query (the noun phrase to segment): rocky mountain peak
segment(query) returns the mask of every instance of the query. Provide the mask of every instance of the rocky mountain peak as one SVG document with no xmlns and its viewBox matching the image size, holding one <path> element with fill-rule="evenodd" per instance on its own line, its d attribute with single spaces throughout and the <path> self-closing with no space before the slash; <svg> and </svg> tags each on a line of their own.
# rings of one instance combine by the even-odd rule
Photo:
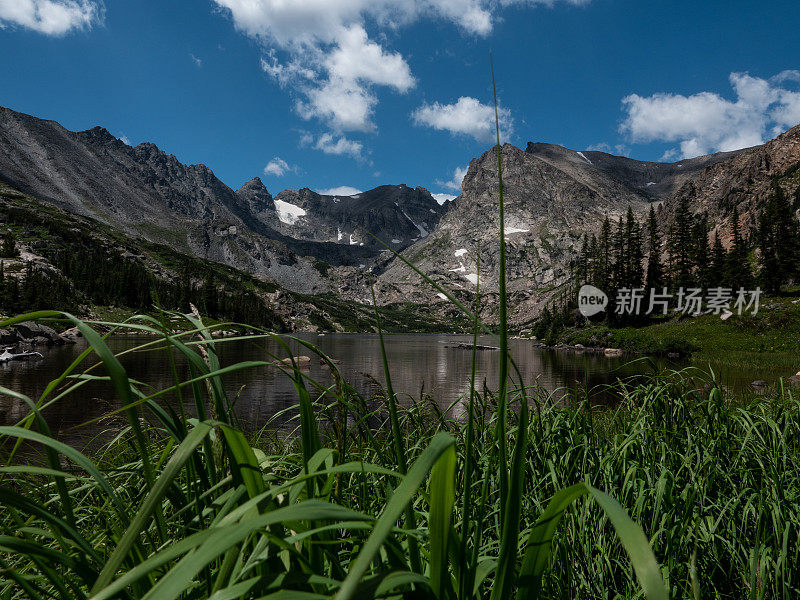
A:
<svg viewBox="0 0 800 600">
<path fill-rule="evenodd" d="M 78 133 L 76 135 L 83 137 L 87 143 L 102 144 L 122 144 L 122 142 L 105 128 L 101 126 L 96 126 L 92 128 Z"/>
<path fill-rule="evenodd" d="M 277 218 L 275 214 L 275 206 L 273 198 L 259 177 L 255 177 L 243 185 L 236 191 L 236 195 L 239 200 L 241 205 L 246 207 L 249 212 L 259 220 L 273 227 L 277 224 Z"/>
<path fill-rule="evenodd" d="M 665 204 L 663 219 L 669 221 L 680 199 L 687 199 L 692 211 L 696 213 L 707 213 L 724 244 L 729 243 L 731 235 L 730 221 L 734 206 L 738 209 L 741 225 L 746 234 L 755 228 L 760 208 L 771 192 L 775 183 L 782 186 L 788 194 L 793 194 L 800 183 L 797 175 L 800 171 L 800 124 L 761 146 L 725 154 L 728 160 L 709 164 L 693 177 L 686 179 Z"/>
</svg>

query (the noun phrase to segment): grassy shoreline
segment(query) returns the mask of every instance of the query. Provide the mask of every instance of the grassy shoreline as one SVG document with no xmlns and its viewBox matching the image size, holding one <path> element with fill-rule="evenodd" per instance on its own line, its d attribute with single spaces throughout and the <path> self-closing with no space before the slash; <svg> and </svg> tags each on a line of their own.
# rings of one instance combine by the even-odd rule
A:
<svg viewBox="0 0 800 600">
<path fill-rule="evenodd" d="M 594 347 L 612 347 L 647 355 L 665 355 L 673 352 L 689 357 L 698 365 L 720 365 L 767 368 L 787 371 L 787 376 L 800 371 L 800 301 L 800 294 L 785 297 L 767 298 L 756 316 L 734 316 L 724 322 L 716 315 L 676 318 L 639 327 L 612 328 L 602 324 L 562 330 L 556 337 L 557 343 L 578 344 Z"/>
<path fill-rule="evenodd" d="M 28 425 L 0 428 L 6 444 L 20 438 L 57 452 L 61 458 L 43 453 L 49 472 L 4 455 L 0 492 L 5 509 L 0 517 L 0 594 L 5 598 L 144 598 L 497 598 L 498 585 L 546 599 L 636 597 L 643 582 L 629 561 L 653 552 L 670 595 L 650 589 L 647 598 L 715 597 L 723 598 L 794 597 L 800 588 L 800 400 L 789 391 L 748 400 L 730 398 L 699 370 L 668 373 L 613 386 L 620 402 L 613 410 L 591 407 L 584 395 L 574 392 L 566 404 L 553 404 L 541 388 L 509 388 L 506 436 L 498 439 L 499 399 L 488 389 L 463 398 L 469 417 L 453 422 L 433 403 L 422 402 L 405 409 L 393 403 L 391 390 L 367 399 L 334 375 L 335 386 L 315 382 L 296 364 L 284 370 L 298 385 L 297 434 L 286 438 L 265 432 L 246 438 L 221 384 L 229 371 L 260 366 L 250 362 L 219 369 L 216 347 L 224 343 L 203 326 L 182 336 L 162 330 L 162 342 L 191 357 L 198 380 L 193 386 L 177 381 L 186 404 L 170 407 L 155 401 L 163 390 L 148 390 L 125 377 L 99 338 L 84 330 L 105 367 L 65 381 L 52 394 L 78 386 L 85 376 L 108 376 L 108 391 L 127 396 L 128 425 L 102 452 L 85 457 L 52 439 L 34 401 Z M 552 507 L 566 493 L 592 497 L 557 510 L 558 528 L 548 534 L 542 570 L 532 579 L 520 578 Z M 498 460 L 504 446 L 517 486 L 504 490 Z M 620 521 L 642 532 L 643 548 L 619 540 Z M 519 533 L 510 538 L 504 532 L 503 507 L 520 515 Z M 501 581 L 503 560 L 511 570 L 508 584 Z"/>
</svg>

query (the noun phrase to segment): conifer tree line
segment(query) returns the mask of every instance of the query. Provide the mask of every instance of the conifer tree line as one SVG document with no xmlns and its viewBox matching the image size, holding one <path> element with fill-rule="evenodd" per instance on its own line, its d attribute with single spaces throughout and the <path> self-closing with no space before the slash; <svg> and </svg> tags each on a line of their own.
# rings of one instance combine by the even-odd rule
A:
<svg viewBox="0 0 800 600">
<path fill-rule="evenodd" d="M 48 259 L 61 273 L 49 272 L 28 263 L 24 273 L 16 275 L 4 273 L 5 265 L 0 260 L 0 311 L 10 315 L 39 309 L 77 310 L 84 304 L 125 307 L 137 310 L 151 311 L 156 304 L 166 310 L 189 312 L 191 302 L 205 315 L 213 318 L 269 327 L 281 330 L 285 328 L 281 320 L 254 291 L 231 287 L 220 281 L 210 269 L 198 280 L 189 276 L 188 268 L 179 282 L 168 281 L 156 278 L 141 264 L 127 259 L 121 255 L 93 249 L 72 248 L 68 251 L 61 249 L 48 254 Z"/>
<path fill-rule="evenodd" d="M 178 280 L 170 281 L 155 277 L 142 262 L 125 257 L 121 252 L 104 247 L 99 241 L 64 227 L 59 223 L 47 222 L 48 234 L 55 236 L 40 252 L 59 272 L 39 267 L 30 262 L 19 272 L 19 262 L 12 260 L 20 255 L 12 232 L 7 233 L 0 243 L 0 313 L 11 315 L 33 310 L 50 309 L 76 311 L 86 304 L 126 307 L 136 310 L 151 311 L 156 304 L 166 310 L 188 312 L 192 302 L 205 316 L 282 330 L 287 327 L 251 285 L 215 273 L 210 266 L 187 259 L 173 269 L 182 274 Z M 15 271 L 9 271 L 13 262 Z"/>
<path fill-rule="evenodd" d="M 743 230 L 738 208 L 735 204 L 727 227 L 730 243 L 728 249 L 722 244 L 719 228 L 710 236 L 712 229 L 707 213 L 692 214 L 687 198 L 680 198 L 669 227 L 663 233 L 653 205 L 643 223 L 639 223 L 630 207 L 625 215 L 614 221 L 606 217 L 598 235 L 584 235 L 579 253 L 573 267 L 573 280 L 577 289 L 586 282 L 602 290 L 613 300 L 620 289 L 657 289 L 700 288 L 704 290 L 718 287 L 751 290 L 759 285 L 766 293 L 778 294 L 784 286 L 800 284 L 800 223 L 797 214 L 800 209 L 800 186 L 790 198 L 776 181 L 768 198 L 758 214 L 755 230 L 749 235 Z M 556 314 L 565 303 L 561 298 L 548 307 L 549 314 Z M 606 315 L 613 321 L 614 315 Z"/>
</svg>

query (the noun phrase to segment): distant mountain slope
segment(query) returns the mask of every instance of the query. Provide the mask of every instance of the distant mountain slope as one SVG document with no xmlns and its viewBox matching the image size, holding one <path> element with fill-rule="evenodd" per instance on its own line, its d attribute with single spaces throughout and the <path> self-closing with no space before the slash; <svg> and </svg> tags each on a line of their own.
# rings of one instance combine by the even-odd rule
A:
<svg viewBox="0 0 800 600">
<path fill-rule="evenodd" d="M 744 150 L 724 162 L 712 165 L 683 183 L 664 205 L 665 219 L 669 219 L 681 197 L 686 197 L 694 212 L 707 212 L 711 222 L 720 229 L 720 236 L 727 245 L 729 241 L 730 231 L 729 222 L 735 205 L 738 209 L 745 233 L 755 227 L 760 207 L 769 195 L 774 182 L 782 185 L 789 194 L 795 193 L 800 183 L 800 124 L 763 145 Z"/>
<path fill-rule="evenodd" d="M 0 315 L 6 316 L 37 309 L 65 309 L 84 316 L 110 315 L 123 319 L 133 313 L 155 313 L 152 289 L 157 290 L 158 303 L 166 310 L 188 311 L 190 302 L 200 309 L 204 317 L 246 323 L 278 331 L 370 331 L 374 326 L 375 319 L 373 306 L 346 301 L 332 294 L 303 294 L 284 289 L 274 281 L 264 280 L 226 265 L 181 253 L 168 246 L 133 238 L 116 228 L 39 201 L 0 182 L 0 234 L 13 233 L 20 256 L 0 260 L 3 266 L 0 287 Z M 423 308 L 400 302 L 383 309 L 382 319 L 384 327 L 391 331 L 442 331 L 458 327 L 458 323 L 440 322 Z"/>
<path fill-rule="evenodd" d="M 360 265 L 379 252 L 379 245 L 367 240 L 367 229 L 388 241 L 400 239 L 399 248 L 411 243 L 412 234 L 422 235 L 415 222 L 433 229 L 443 211 L 425 189 L 412 190 L 404 186 L 384 186 L 363 194 L 364 200 L 320 196 L 308 190 L 285 192 L 274 199 L 257 177 L 234 192 L 203 165 L 185 165 L 149 142 L 130 147 L 99 126 L 84 132 L 71 132 L 55 122 L 40 119 L 0 107 L 0 179 L 31 196 L 46 200 L 75 214 L 91 217 L 130 234 L 169 245 L 177 250 L 273 278 L 289 288 L 305 292 L 329 291 L 335 287 L 315 266 L 319 260 L 333 265 Z M 285 212 L 275 209 L 296 201 L 306 216 L 289 225 Z M 350 244 L 351 233 L 360 241 Z"/>
<path fill-rule="evenodd" d="M 435 229 L 447 209 L 439 205 L 426 189 L 419 187 L 415 189 L 402 185 L 386 185 L 352 196 L 327 196 L 318 194 L 307 188 L 296 191 L 283 191 L 274 198 L 278 206 L 283 208 L 283 224 L 279 230 L 293 237 L 317 241 L 332 241 L 357 246 L 365 246 L 379 251 L 384 248 L 373 236 L 396 249 L 401 249 L 426 236 Z"/>
<path fill-rule="evenodd" d="M 370 302 L 369 283 L 376 274 L 380 303 L 412 301 L 433 306 L 443 314 L 453 309 L 406 266 L 392 256 L 370 233 L 404 255 L 467 300 L 473 296 L 477 280 L 477 259 L 480 252 L 482 289 L 486 294 L 485 311 L 493 313 L 498 281 L 499 228 L 496 147 L 471 161 L 459 198 L 440 207 L 426 189 L 390 184 L 352 196 L 324 196 L 309 189 L 285 190 L 273 196 L 257 176 L 234 192 L 203 165 L 184 165 L 152 144 L 129 147 L 100 127 L 74 134 L 56 123 L 0 108 L 0 180 L 76 214 L 88 216 L 125 232 L 188 254 L 230 265 L 302 293 L 330 292 L 361 304 Z M 686 197 L 695 212 L 707 212 L 725 241 L 731 210 L 737 205 L 746 229 L 754 224 L 759 207 L 776 181 L 793 194 L 800 183 L 800 125 L 762 146 L 668 163 L 645 162 L 595 151 L 575 151 L 553 144 L 529 143 L 524 151 L 507 143 L 502 149 L 505 199 L 509 289 L 515 309 L 513 321 L 521 326 L 534 318 L 550 295 L 567 281 L 583 236 L 597 233 L 605 217 L 619 218 L 630 206 L 641 219 L 652 203 L 658 204 L 661 223 L 667 227 L 679 197 Z"/>
<path fill-rule="evenodd" d="M 652 202 L 665 200 L 713 165 L 723 165 L 741 153 L 733 152 L 670 163 L 649 163 L 592 151 L 577 152 L 552 144 L 530 143 L 525 151 L 506 143 L 502 149 L 506 231 L 508 288 L 514 308 L 513 322 L 523 325 L 539 314 L 542 303 L 570 276 L 570 266 L 580 246 L 583 235 L 597 233 L 606 216 L 616 220 L 630 207 L 642 218 Z M 475 291 L 477 278 L 477 256 L 480 251 L 482 291 L 487 293 L 486 310 L 491 313 L 498 283 L 499 247 L 497 240 L 499 232 L 497 160 L 495 147 L 472 161 L 463 182 L 463 193 L 454 201 L 435 232 L 403 253 L 424 271 L 467 298 Z M 442 299 L 401 261 L 396 259 L 390 263 L 380 277 L 382 298 L 413 297 L 421 301 L 448 302 Z"/>
</svg>

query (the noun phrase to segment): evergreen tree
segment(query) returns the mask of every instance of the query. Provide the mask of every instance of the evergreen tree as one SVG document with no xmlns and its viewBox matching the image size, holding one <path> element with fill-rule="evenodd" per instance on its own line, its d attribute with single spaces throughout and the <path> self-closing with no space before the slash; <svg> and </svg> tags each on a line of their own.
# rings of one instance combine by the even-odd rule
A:
<svg viewBox="0 0 800 600">
<path fill-rule="evenodd" d="M 693 245 L 692 238 L 693 220 L 689 208 L 688 199 L 681 198 L 675 213 L 668 240 L 668 250 L 670 258 L 670 279 L 675 287 L 691 287 L 693 283 L 692 249 Z"/>
<path fill-rule="evenodd" d="M 728 255 L 719 237 L 719 233 L 715 231 L 711 257 L 711 270 L 709 276 L 712 287 L 732 287 L 727 278 L 728 260 Z"/>
<path fill-rule="evenodd" d="M 611 288 L 612 278 L 612 241 L 611 224 L 609 218 L 606 216 L 601 229 L 601 233 L 598 242 L 598 252 L 599 258 L 598 277 L 597 287 L 607 292 Z"/>
<path fill-rule="evenodd" d="M 800 259 L 798 247 L 798 228 L 796 220 L 786 195 L 780 186 L 776 185 L 762 210 L 759 226 L 759 244 L 761 252 L 761 280 L 767 292 L 778 293 L 781 287 L 795 278 L 798 273 L 798 260 Z"/>
<path fill-rule="evenodd" d="M 625 277 L 628 287 L 635 288 L 641 288 L 643 285 L 643 279 L 642 264 L 643 260 L 642 237 L 641 229 L 634 216 L 632 208 L 629 205 L 626 217 L 625 236 L 626 272 Z"/>
<path fill-rule="evenodd" d="M 2 245 L 0 247 L 0 257 L 7 258 L 15 258 L 19 256 L 19 252 L 16 247 L 16 241 L 14 236 L 12 232 L 9 232 L 4 238 Z"/>
<path fill-rule="evenodd" d="M 656 214 L 653 206 L 651 204 L 648 220 L 648 248 L 649 252 L 647 265 L 646 282 L 645 287 L 648 289 L 657 289 L 663 287 L 665 283 L 664 278 L 664 270 L 661 261 L 661 241 Z"/>
<path fill-rule="evenodd" d="M 613 286 L 615 290 L 629 286 L 626 277 L 628 270 L 628 263 L 625 224 L 622 217 L 620 217 L 613 238 L 613 266 L 612 270 Z"/>
<path fill-rule="evenodd" d="M 731 249 L 728 255 L 726 270 L 725 280 L 729 286 L 736 290 L 740 288 L 749 289 L 754 285 L 752 273 L 749 261 L 749 251 L 747 242 L 744 237 L 742 232 L 738 207 L 734 204 L 733 212 L 731 220 L 731 236 L 732 242 Z"/>
<path fill-rule="evenodd" d="M 692 229 L 693 246 L 692 259 L 693 264 L 696 265 L 695 280 L 698 286 L 705 289 L 711 286 L 710 273 L 711 267 L 710 262 L 708 238 L 708 216 L 704 213 L 702 217 L 696 220 Z"/>
</svg>

